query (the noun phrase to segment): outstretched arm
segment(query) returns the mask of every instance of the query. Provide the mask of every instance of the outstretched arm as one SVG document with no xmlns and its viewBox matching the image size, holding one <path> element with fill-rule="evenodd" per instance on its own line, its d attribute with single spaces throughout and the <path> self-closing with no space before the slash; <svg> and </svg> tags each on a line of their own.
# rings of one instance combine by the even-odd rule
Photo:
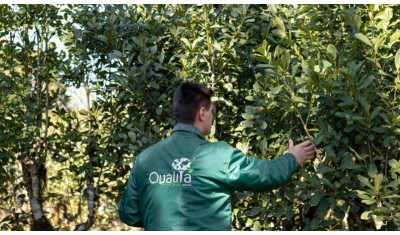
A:
<svg viewBox="0 0 400 235">
<path fill-rule="evenodd" d="M 233 150 L 230 155 L 230 159 L 227 171 L 227 183 L 235 190 L 267 191 L 268 191 L 283 185 L 290 181 L 291 176 L 297 171 L 302 164 L 314 157 L 315 147 L 311 141 L 306 141 L 297 145 L 294 145 L 293 140 L 290 140 L 288 152 L 281 157 L 273 160 L 263 160 L 253 157 L 249 157 L 247 156 L 239 150 Z"/>
</svg>

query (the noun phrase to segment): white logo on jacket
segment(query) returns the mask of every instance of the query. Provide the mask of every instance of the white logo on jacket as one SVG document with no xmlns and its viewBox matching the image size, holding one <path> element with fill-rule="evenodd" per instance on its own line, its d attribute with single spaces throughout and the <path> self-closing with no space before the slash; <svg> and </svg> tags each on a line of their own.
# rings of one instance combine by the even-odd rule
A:
<svg viewBox="0 0 400 235">
<path fill-rule="evenodd" d="M 188 158 L 176 158 L 172 163 L 172 168 L 174 171 L 170 174 L 160 174 L 154 171 L 150 173 L 149 178 L 149 182 L 152 184 L 165 184 L 169 185 L 173 184 L 174 185 L 191 186 L 191 174 L 193 170 L 194 169 L 190 168 L 192 163 Z M 186 174 L 183 173 L 186 171 Z"/>
<path fill-rule="evenodd" d="M 172 164 L 172 167 L 176 170 L 180 172 L 183 172 L 189 169 L 191 165 L 191 161 L 187 158 L 178 158 L 180 159 L 175 159 Z"/>
</svg>

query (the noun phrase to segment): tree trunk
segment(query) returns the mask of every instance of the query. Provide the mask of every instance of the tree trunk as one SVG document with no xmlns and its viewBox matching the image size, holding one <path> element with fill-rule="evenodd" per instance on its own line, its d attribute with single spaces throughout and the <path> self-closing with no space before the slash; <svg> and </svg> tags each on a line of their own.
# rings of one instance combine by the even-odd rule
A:
<svg viewBox="0 0 400 235">
<path fill-rule="evenodd" d="M 23 177 L 26 188 L 28 192 L 29 199 L 33 217 L 33 221 L 31 225 L 31 231 L 51 231 L 54 229 L 45 215 L 44 215 L 42 203 L 42 198 L 41 194 L 43 189 L 42 189 L 40 181 L 44 179 L 39 178 L 39 173 L 41 170 L 39 166 L 33 161 L 30 163 L 26 163 L 25 161 L 21 161 L 23 172 Z"/>
<path fill-rule="evenodd" d="M 88 178 L 87 190 L 88 202 L 88 217 L 87 221 L 76 226 L 75 231 L 86 231 L 90 229 L 94 223 L 94 215 L 95 195 L 95 190 L 93 180 L 90 178 Z"/>
</svg>

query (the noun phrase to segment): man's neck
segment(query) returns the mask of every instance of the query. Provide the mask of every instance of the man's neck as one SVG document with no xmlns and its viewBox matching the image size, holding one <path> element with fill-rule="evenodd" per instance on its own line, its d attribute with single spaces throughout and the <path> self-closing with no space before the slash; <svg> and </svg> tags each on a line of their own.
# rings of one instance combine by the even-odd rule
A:
<svg viewBox="0 0 400 235">
<path fill-rule="evenodd" d="M 206 134 L 205 129 L 206 131 L 206 126 L 205 128 L 204 123 L 196 121 L 192 124 L 192 125 L 196 127 L 205 135 L 209 134 L 208 133 Z"/>
</svg>

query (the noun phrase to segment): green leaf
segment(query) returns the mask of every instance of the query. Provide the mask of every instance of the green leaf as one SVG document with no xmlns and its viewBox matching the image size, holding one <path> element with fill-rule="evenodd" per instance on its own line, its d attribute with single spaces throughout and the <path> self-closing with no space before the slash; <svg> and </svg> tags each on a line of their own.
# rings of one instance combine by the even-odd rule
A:
<svg viewBox="0 0 400 235">
<path fill-rule="evenodd" d="M 398 189 L 398 187 L 400 184 L 400 179 L 398 179 L 396 180 L 392 181 L 384 187 L 388 188 Z"/>
<path fill-rule="evenodd" d="M 5 222 L 11 221 L 11 216 L 7 216 L 1 220 L 0 223 L 2 223 L 3 224 L 1 228 L 3 229 L 4 228 L 8 228 L 6 227 L 10 228 L 7 222 L 6 224 Z"/>
<path fill-rule="evenodd" d="M 125 145 L 124 143 L 119 143 L 115 145 L 118 149 L 119 148 Z"/>
<path fill-rule="evenodd" d="M 316 210 L 317 212 L 316 213 L 318 217 L 322 218 L 326 216 L 329 210 L 330 205 L 329 204 L 329 199 L 327 198 L 323 198 L 325 199 L 322 199 L 318 205 L 317 209 Z"/>
<path fill-rule="evenodd" d="M 253 220 L 249 218 L 247 218 L 247 221 L 245 225 L 247 227 L 251 227 L 253 224 Z"/>
<path fill-rule="evenodd" d="M 359 88 L 357 89 L 361 89 L 360 90 L 365 88 L 369 86 L 372 82 L 374 80 L 374 76 L 371 75 L 371 76 L 366 77 L 365 79 L 361 79 L 359 83 Z"/>
<path fill-rule="evenodd" d="M 365 159 L 361 157 L 354 149 L 349 146 L 348 145 L 349 148 L 355 155 L 358 159 L 362 160 Z"/>
<path fill-rule="evenodd" d="M 183 38 L 179 39 L 185 44 L 187 48 L 191 49 L 191 46 L 188 40 L 189 39 Z"/>
<path fill-rule="evenodd" d="M 384 109 L 380 106 L 376 106 L 378 107 L 375 107 L 370 116 L 370 120 L 372 120 L 379 114 L 381 110 L 382 110 Z"/>
<path fill-rule="evenodd" d="M 327 48 L 327 52 L 331 55 L 332 55 L 332 59 L 335 61 L 337 57 L 337 50 L 335 46 L 331 44 L 329 44 Z"/>
<path fill-rule="evenodd" d="M 363 167 L 361 165 L 349 162 L 347 162 L 341 166 L 341 169 L 345 170 L 346 169 L 354 170 L 358 169 L 362 169 Z"/>
<path fill-rule="evenodd" d="M 209 28 L 222 28 L 222 26 L 217 24 L 213 25 Z"/>
<path fill-rule="evenodd" d="M 374 200 L 362 200 L 362 204 L 363 203 L 367 205 L 371 205 L 377 202 Z"/>
<path fill-rule="evenodd" d="M 134 151 L 138 148 L 137 147 L 136 145 L 129 144 L 128 148 L 130 148 L 128 149 Z"/>
<path fill-rule="evenodd" d="M 334 186 L 327 178 L 323 177 L 321 180 L 322 183 L 328 186 L 333 189 L 336 189 Z"/>
<path fill-rule="evenodd" d="M 229 92 L 233 90 L 233 85 L 230 83 L 226 83 L 222 86 Z"/>
<path fill-rule="evenodd" d="M 367 212 L 363 212 L 361 215 L 361 219 L 363 220 L 367 220 L 371 217 L 369 215 L 373 212 L 370 211 L 365 211 Z"/>
<path fill-rule="evenodd" d="M 385 196 L 382 198 L 389 199 L 396 198 L 400 198 L 400 195 L 387 195 L 389 196 Z"/>
<path fill-rule="evenodd" d="M 389 47 L 390 49 L 394 43 L 398 42 L 398 41 L 400 37 L 400 31 L 398 30 L 390 36 L 389 45 L 388 43 Z"/>
<path fill-rule="evenodd" d="M 267 124 L 263 119 L 260 123 L 259 127 L 263 130 L 265 130 L 267 126 Z"/>
<path fill-rule="evenodd" d="M 368 180 L 367 178 L 360 175 L 357 175 L 357 177 L 361 182 L 362 184 L 368 187 L 373 190 L 375 189 L 372 185 Z"/>
<path fill-rule="evenodd" d="M 162 107 L 158 107 L 156 110 L 156 114 L 159 116 L 162 114 L 163 110 L 163 108 Z"/>
<path fill-rule="evenodd" d="M 373 47 L 372 43 L 364 34 L 360 33 L 356 33 L 355 35 L 355 39 L 356 38 L 368 45 L 372 47 Z"/>
<path fill-rule="evenodd" d="M 367 195 L 363 194 L 358 194 L 358 197 L 364 200 L 374 200 L 374 199 Z M 357 190 L 355 191 L 360 191 L 358 190 Z M 362 190 L 361 192 L 363 192 Z M 365 191 L 364 193 L 366 193 Z"/>
<path fill-rule="evenodd" d="M 160 88 L 158 84 L 153 81 L 150 82 L 151 87 L 152 87 L 157 90 L 161 89 Z"/>
<path fill-rule="evenodd" d="M 343 220 L 346 215 L 345 211 L 343 211 L 340 207 L 336 207 L 334 210 L 334 214 L 338 219 Z"/>
<path fill-rule="evenodd" d="M 260 207 L 253 207 L 253 208 L 245 212 L 245 214 L 251 217 L 253 217 L 261 213 L 262 211 Z"/>
<path fill-rule="evenodd" d="M 313 144 L 317 146 L 319 144 L 325 139 L 325 136 L 322 134 L 318 134 L 317 137 L 316 137 L 311 140 L 313 143 Z"/>
<path fill-rule="evenodd" d="M 400 115 L 398 115 L 395 119 L 394 117 L 393 124 L 395 125 L 400 123 Z"/>
<path fill-rule="evenodd" d="M 236 197 L 240 200 L 247 200 L 251 195 L 252 197 L 252 193 L 244 192 L 238 192 Z"/>
<path fill-rule="evenodd" d="M 324 196 L 324 194 L 319 192 L 318 192 L 314 194 L 311 198 L 310 202 L 311 206 L 317 206 Z"/>
<path fill-rule="evenodd" d="M 379 193 L 380 190 L 382 185 L 383 179 L 383 175 L 381 174 L 376 174 L 374 178 L 374 182 L 375 190 L 376 193 Z"/>
<path fill-rule="evenodd" d="M 317 172 L 321 174 L 325 174 L 327 173 L 333 172 L 337 171 L 333 169 L 333 168 L 325 166 L 319 165 L 317 169 Z"/>
<path fill-rule="evenodd" d="M 254 92 L 259 92 L 262 88 L 258 82 L 255 82 L 253 86 L 253 89 L 256 91 Z"/>
<path fill-rule="evenodd" d="M 277 95 L 282 89 L 284 85 L 279 85 L 277 86 L 270 89 L 272 90 L 270 90 L 272 94 Z"/>
<path fill-rule="evenodd" d="M 171 25 L 168 27 L 172 35 L 176 37 L 177 35 L 177 29 L 175 25 Z"/>
<path fill-rule="evenodd" d="M 205 37 L 201 37 L 196 39 L 195 39 L 192 44 L 192 49 L 196 48 L 197 44 L 205 39 L 203 38 Z"/>
<path fill-rule="evenodd" d="M 254 223 L 252 228 L 250 229 L 253 231 L 262 231 L 260 230 L 264 227 L 260 224 L 260 221 L 256 220 Z"/>
<path fill-rule="evenodd" d="M 386 38 L 387 37 L 378 37 L 380 38 L 375 38 L 371 40 L 374 45 L 374 50 L 377 51 L 378 51 L 379 48 L 382 43 Z"/>
<path fill-rule="evenodd" d="M 394 159 L 390 159 L 392 160 L 389 160 L 389 164 L 391 168 L 395 168 L 400 167 L 400 163 Z"/>
<path fill-rule="evenodd" d="M 255 118 L 254 117 L 252 114 L 245 113 L 242 113 L 242 117 L 247 120 L 251 120 Z"/>
<path fill-rule="evenodd" d="M 134 131 L 130 131 L 129 130 L 128 135 L 133 143 L 134 142 L 136 141 L 136 133 Z"/>
<path fill-rule="evenodd" d="M 387 129 L 384 127 L 373 127 L 372 130 L 373 131 L 375 132 L 384 134 L 387 133 Z"/>
<path fill-rule="evenodd" d="M 381 207 L 377 208 L 377 212 L 384 213 L 382 214 L 390 215 L 392 212 L 392 210 L 388 208 L 383 206 L 384 207 Z"/>
<path fill-rule="evenodd" d="M 213 46 L 217 51 L 222 52 L 223 52 L 223 50 L 220 44 L 218 43 L 214 43 Z"/>
<path fill-rule="evenodd" d="M 395 57 L 395 66 L 398 71 L 400 70 L 400 49 L 398 50 L 397 51 Z"/>
<path fill-rule="evenodd" d="M 284 23 L 280 17 L 275 17 L 273 20 L 273 22 L 274 26 L 278 28 L 280 31 L 285 32 L 286 30 L 285 31 L 285 27 Z"/>
<path fill-rule="evenodd" d="M 368 175 L 372 178 L 374 178 L 378 172 L 378 171 L 375 165 L 374 164 L 370 164 L 368 170 Z"/>
<path fill-rule="evenodd" d="M 134 43 L 139 47 L 141 47 L 142 46 L 142 42 L 140 41 L 139 40 L 137 37 L 133 37 L 131 38 Z"/>
<path fill-rule="evenodd" d="M 102 41 L 107 43 L 108 40 L 106 36 L 102 35 L 96 35 L 94 38 Z"/>
<path fill-rule="evenodd" d="M 157 45 L 153 45 L 155 46 L 150 47 L 150 52 L 151 54 L 155 54 L 157 51 Z"/>
<path fill-rule="evenodd" d="M 117 59 L 121 58 L 122 54 L 120 51 L 116 50 L 114 50 L 112 54 L 111 52 L 109 55 L 110 57 L 115 59 L 116 57 Z"/>
<path fill-rule="evenodd" d="M 292 98 L 292 102 L 293 101 L 297 103 L 303 103 L 306 101 L 301 97 L 297 96 L 293 96 Z"/>
<path fill-rule="evenodd" d="M 343 101 L 346 105 L 354 105 L 355 103 L 353 99 L 348 94 L 344 93 L 340 95 L 339 99 Z"/>
<path fill-rule="evenodd" d="M 286 33 L 283 31 L 278 29 L 274 29 L 273 31 L 272 29 L 272 33 L 277 35 L 283 38 L 287 37 L 286 36 Z"/>
<path fill-rule="evenodd" d="M 244 120 L 246 121 L 241 122 L 241 124 L 244 128 L 248 128 L 253 127 L 253 121 L 249 120 Z"/>
<path fill-rule="evenodd" d="M 158 58 L 160 64 L 162 64 L 164 60 L 165 56 L 164 53 L 162 53 L 156 57 Z"/>
</svg>

